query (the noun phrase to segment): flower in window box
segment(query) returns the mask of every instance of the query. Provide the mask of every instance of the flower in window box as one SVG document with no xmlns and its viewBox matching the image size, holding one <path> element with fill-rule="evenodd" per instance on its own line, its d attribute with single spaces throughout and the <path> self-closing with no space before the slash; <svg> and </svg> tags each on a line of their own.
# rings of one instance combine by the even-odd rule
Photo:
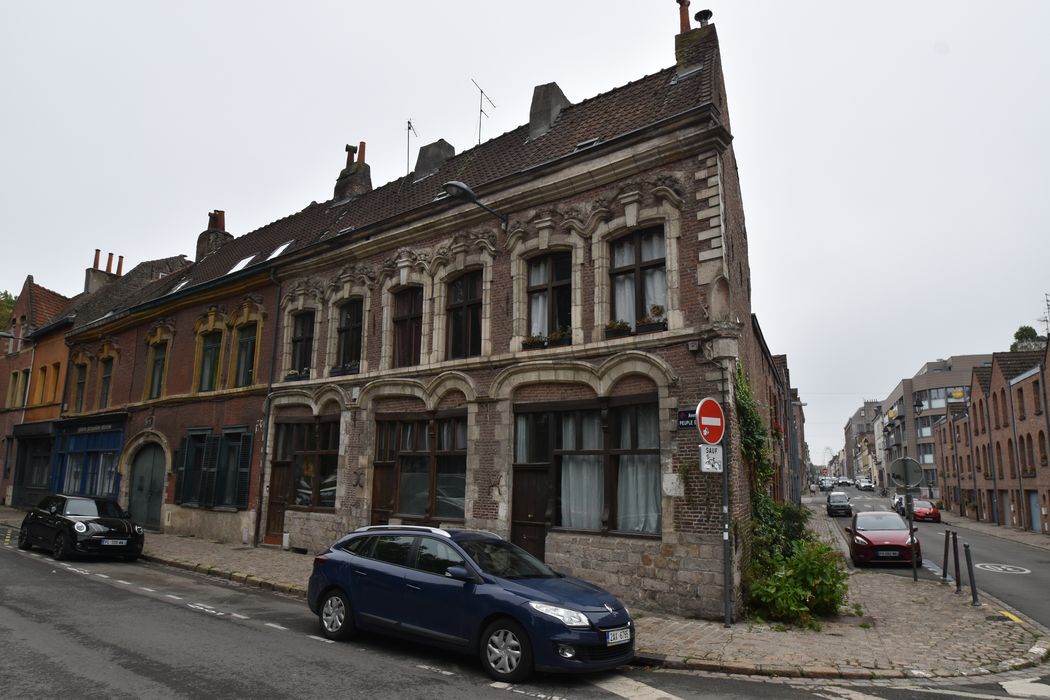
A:
<svg viewBox="0 0 1050 700">
<path fill-rule="evenodd" d="M 530 335 L 526 336 L 522 343 L 522 349 L 536 349 L 546 347 L 547 336 L 540 334 L 535 335 Z"/>
<path fill-rule="evenodd" d="M 567 326 L 562 326 L 548 334 L 546 338 L 546 345 L 549 346 L 566 345 L 571 343 L 571 331 Z"/>
<path fill-rule="evenodd" d="M 630 335 L 632 331 L 631 325 L 627 322 L 619 319 L 615 319 L 608 322 L 605 327 L 605 337 L 608 338 L 620 337 Z"/>
<path fill-rule="evenodd" d="M 639 319 L 636 328 L 637 332 L 651 332 L 667 329 L 667 323 L 665 317 L 665 310 L 663 306 L 659 305 L 652 305 L 649 310 L 649 315 Z"/>
</svg>

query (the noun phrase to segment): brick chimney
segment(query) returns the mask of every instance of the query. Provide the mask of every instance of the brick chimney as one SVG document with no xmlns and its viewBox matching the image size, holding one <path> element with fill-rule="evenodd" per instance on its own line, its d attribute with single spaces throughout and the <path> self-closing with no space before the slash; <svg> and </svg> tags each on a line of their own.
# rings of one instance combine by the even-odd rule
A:
<svg viewBox="0 0 1050 700">
<path fill-rule="evenodd" d="M 355 197 L 371 191 L 372 187 L 370 176 L 370 169 L 365 160 L 365 142 L 361 141 L 357 147 L 346 145 L 347 159 L 346 167 L 340 173 L 335 186 L 333 198 L 337 200 Z"/>
<path fill-rule="evenodd" d="M 225 232 L 224 211 L 216 210 L 209 213 L 208 218 L 208 228 L 198 236 L 196 248 L 195 262 L 199 262 L 205 257 L 217 251 L 235 236 Z"/>
<path fill-rule="evenodd" d="M 108 254 L 107 270 L 103 270 L 99 268 L 101 249 L 95 249 L 94 261 L 92 267 L 86 269 L 85 276 L 84 293 L 92 293 L 100 289 L 113 280 L 120 276 L 120 267 L 116 273 L 112 273 L 112 267 L 113 253 Z"/>
<path fill-rule="evenodd" d="M 705 55 L 710 48 L 709 40 L 715 40 L 715 33 L 714 26 L 709 24 L 713 13 L 709 10 L 702 10 L 694 15 L 700 25 L 697 29 L 691 29 L 687 10 L 691 0 L 675 0 L 679 6 L 680 31 L 675 38 L 675 50 L 678 76 L 703 68 Z"/>
<path fill-rule="evenodd" d="M 529 131 L 529 139 L 536 139 L 550 130 L 562 109 L 572 104 L 566 97 L 557 84 L 553 82 L 535 87 L 530 108 Z"/>
<path fill-rule="evenodd" d="M 448 160 L 455 156 L 455 148 L 443 139 L 420 147 L 413 173 L 414 178 L 419 179 L 438 171 Z"/>
</svg>

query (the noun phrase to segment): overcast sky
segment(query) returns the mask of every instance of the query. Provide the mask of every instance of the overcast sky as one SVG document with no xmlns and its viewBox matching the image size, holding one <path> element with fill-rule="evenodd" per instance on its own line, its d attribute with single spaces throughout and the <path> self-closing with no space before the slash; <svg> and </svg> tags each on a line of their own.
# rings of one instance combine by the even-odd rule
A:
<svg viewBox="0 0 1050 700">
<path fill-rule="evenodd" d="M 555 80 L 574 103 L 672 65 L 679 16 L 674 0 L 368 2 L 136 2 L 0 2 L 0 203 L 6 246 L 0 261 L 0 289 L 17 294 L 26 275 L 69 297 L 81 291 L 96 248 L 125 257 L 124 271 L 145 260 L 192 253 L 211 209 L 225 209 L 227 229 L 238 236 L 331 196 L 348 144 L 365 141 L 375 187 L 406 173 L 406 121 L 414 123 L 409 164 L 420 145 L 444 138 L 462 152 L 478 142 L 480 85 L 491 99 L 480 122 L 483 140 L 526 123 L 533 86 Z M 690 14 L 709 6 L 719 33 L 749 237 L 754 308 L 772 352 L 788 354 L 792 381 L 807 404 L 806 436 L 815 463 L 842 447 L 845 422 L 864 399 L 882 399 L 927 361 L 952 355 L 1006 350 L 1019 324 L 1043 331 L 1050 258 L 1048 168 L 1050 161 L 1050 41 L 1050 2 L 842 2 L 694 0 Z"/>
</svg>

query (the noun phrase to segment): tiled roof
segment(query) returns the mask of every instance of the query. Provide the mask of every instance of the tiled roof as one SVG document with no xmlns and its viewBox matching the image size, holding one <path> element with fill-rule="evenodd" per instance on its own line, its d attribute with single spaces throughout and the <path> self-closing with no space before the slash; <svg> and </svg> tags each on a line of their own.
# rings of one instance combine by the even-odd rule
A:
<svg viewBox="0 0 1050 700">
<path fill-rule="evenodd" d="M 982 392 L 987 395 L 989 389 L 992 372 L 992 368 L 988 366 L 982 366 L 978 367 L 975 367 L 973 371 L 978 380 Z"/>
<path fill-rule="evenodd" d="M 73 311 L 75 315 L 74 330 L 80 330 L 98 320 L 124 311 L 141 299 L 143 289 L 162 283 L 169 286 L 172 282 L 172 275 L 186 268 L 187 259 L 182 255 L 139 263 L 126 273 L 103 286 L 80 302 Z"/>
<path fill-rule="evenodd" d="M 190 267 L 187 276 L 192 286 L 223 277 L 240 260 L 255 255 L 249 266 L 261 263 L 279 246 L 292 240 L 288 253 L 317 242 L 352 232 L 431 205 L 443 193 L 442 184 L 453 179 L 465 182 L 481 194 L 488 185 L 575 153 L 579 144 L 597 138 L 602 143 L 641 130 L 694 108 L 713 103 L 717 92 L 717 36 L 710 25 L 697 45 L 696 55 L 703 58 L 703 69 L 677 78 L 674 66 L 562 109 L 549 131 L 535 139 L 530 139 L 528 123 L 448 159 L 437 172 L 417 180 L 410 174 L 347 201 L 312 203 L 302 210 L 232 240 Z"/>
<path fill-rule="evenodd" d="M 1039 365 L 1043 359 L 1045 353 L 1041 351 L 1005 352 L 993 353 L 993 367 L 997 367 L 1004 378 L 1008 382 L 1019 375 Z"/>
</svg>

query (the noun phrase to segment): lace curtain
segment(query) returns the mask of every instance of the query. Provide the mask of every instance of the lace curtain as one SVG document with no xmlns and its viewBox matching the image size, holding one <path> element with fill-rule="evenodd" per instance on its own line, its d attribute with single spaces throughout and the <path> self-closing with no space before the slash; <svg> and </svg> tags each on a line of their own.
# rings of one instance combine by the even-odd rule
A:
<svg viewBox="0 0 1050 700">
<path fill-rule="evenodd" d="M 601 455 L 567 455 L 561 457 L 561 525 L 566 528 L 599 530 L 601 526 L 601 516 L 604 505 L 604 476 Z M 597 411 L 583 414 L 580 449 L 591 450 L 601 449 L 602 439 L 600 417 Z M 562 445 L 567 449 L 573 449 L 577 444 L 575 414 L 570 413 L 562 415 Z"/>
</svg>

